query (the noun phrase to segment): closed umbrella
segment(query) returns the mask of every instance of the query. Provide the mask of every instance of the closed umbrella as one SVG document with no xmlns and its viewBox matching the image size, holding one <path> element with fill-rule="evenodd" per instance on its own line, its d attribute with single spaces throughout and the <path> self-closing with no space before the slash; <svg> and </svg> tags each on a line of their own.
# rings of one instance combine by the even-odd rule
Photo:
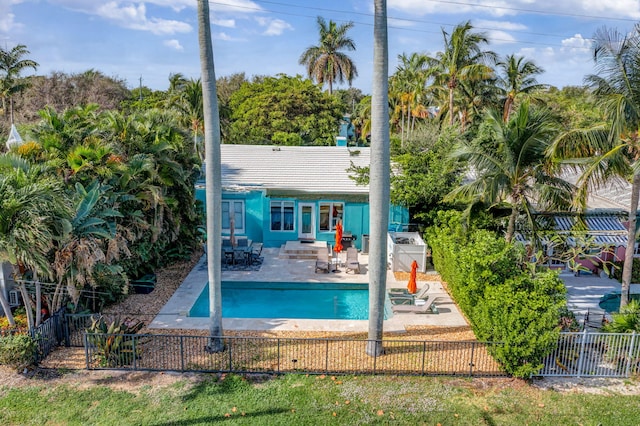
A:
<svg viewBox="0 0 640 426">
<path fill-rule="evenodd" d="M 342 240 L 343 234 L 343 228 L 340 220 L 337 225 L 336 227 L 335 242 L 334 250 L 337 254 L 341 252 L 343 248 L 341 240 Z"/>
<path fill-rule="evenodd" d="M 411 269 L 410 276 L 407 288 L 409 293 L 414 294 L 417 292 L 417 281 L 416 283 L 417 276 L 417 272 L 418 264 L 416 260 L 414 260 L 411 265 Z"/>
</svg>

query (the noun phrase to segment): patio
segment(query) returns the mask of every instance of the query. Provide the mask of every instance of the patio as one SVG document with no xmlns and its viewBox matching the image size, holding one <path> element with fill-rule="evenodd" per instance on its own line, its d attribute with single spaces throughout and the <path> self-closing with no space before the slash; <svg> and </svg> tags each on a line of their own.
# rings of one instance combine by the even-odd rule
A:
<svg viewBox="0 0 640 426">
<path fill-rule="evenodd" d="M 369 259 L 367 254 L 358 253 L 361 274 L 346 273 L 344 267 L 339 267 L 338 271 L 329 273 L 315 272 L 315 257 L 304 259 L 282 257 L 280 248 L 264 248 L 261 254 L 263 261 L 259 268 L 247 268 L 255 270 L 222 270 L 222 281 L 294 282 L 317 283 L 369 283 Z M 208 318 L 189 317 L 188 313 L 207 282 L 206 256 L 203 256 L 150 325 L 149 328 L 164 329 L 207 329 L 209 324 Z M 434 274 L 434 281 L 418 281 L 418 289 L 429 283 L 429 300 L 437 303 L 440 314 L 395 314 L 384 322 L 384 332 L 404 333 L 407 326 L 433 326 L 456 327 L 469 325 L 438 280 L 438 276 Z M 223 318 L 223 329 L 228 330 L 247 330 L 264 331 L 268 330 L 291 331 L 315 331 L 364 332 L 368 331 L 368 320 L 325 320 L 266 318 L 251 319 L 237 318 Z M 387 288 L 406 287 L 407 282 L 397 280 L 392 272 L 387 272 Z M 346 254 L 342 253 L 343 261 Z"/>
</svg>

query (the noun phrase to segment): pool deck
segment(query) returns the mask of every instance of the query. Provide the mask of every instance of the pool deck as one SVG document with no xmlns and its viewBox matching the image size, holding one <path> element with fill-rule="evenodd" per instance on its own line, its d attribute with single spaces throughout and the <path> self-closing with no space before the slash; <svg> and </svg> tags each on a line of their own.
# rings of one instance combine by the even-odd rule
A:
<svg viewBox="0 0 640 426">
<path fill-rule="evenodd" d="M 268 281 L 322 283 L 369 283 L 368 255 L 359 253 L 358 258 L 361 269 L 360 274 L 348 273 L 342 268 L 336 273 L 315 273 L 315 260 L 289 259 L 278 258 L 279 248 L 265 248 L 262 252 L 264 260 L 259 271 L 222 271 L 222 281 Z M 189 317 L 188 312 L 208 281 L 206 258 L 204 255 L 149 326 L 158 329 L 207 329 L 209 324 L 208 318 Z M 406 327 L 423 325 L 448 327 L 467 326 L 467 322 L 440 283 L 436 281 L 418 281 L 418 290 L 428 283 L 429 303 L 435 300 L 440 312 L 439 314 L 417 314 L 411 313 L 395 314 L 384 322 L 384 332 L 401 333 L 406 332 Z M 223 318 L 223 329 L 228 330 L 281 331 L 303 331 L 364 332 L 368 331 L 368 320 L 321 320 L 276 318 L 258 319 Z M 392 271 L 387 272 L 387 288 L 406 287 L 407 283 L 396 280 Z"/>
</svg>

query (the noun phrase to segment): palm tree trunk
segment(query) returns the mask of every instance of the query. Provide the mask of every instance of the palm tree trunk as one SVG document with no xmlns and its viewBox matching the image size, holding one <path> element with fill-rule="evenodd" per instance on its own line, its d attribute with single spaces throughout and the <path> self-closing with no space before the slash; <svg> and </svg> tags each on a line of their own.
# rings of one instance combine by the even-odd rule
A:
<svg viewBox="0 0 640 426">
<path fill-rule="evenodd" d="M 221 282 L 221 195 L 220 123 L 218 106 L 210 21 L 209 0 L 198 0 L 198 18 L 200 57 L 202 79 L 205 138 L 206 207 L 207 251 L 207 259 L 209 288 L 210 318 L 209 332 L 210 338 L 206 350 L 211 353 L 223 351 L 224 347 L 222 320 Z"/>
<path fill-rule="evenodd" d="M 9 324 L 11 327 L 15 326 L 15 320 L 12 314 L 8 300 L 7 300 L 3 290 L 4 289 L 0 289 L 0 304 Z"/>
<path fill-rule="evenodd" d="M 449 86 L 449 110 L 450 118 L 449 123 L 452 127 L 453 126 L 454 122 L 454 90 L 453 86 Z"/>
<path fill-rule="evenodd" d="M 386 0 L 374 0 L 374 58 L 373 65 L 371 149 L 370 170 L 370 250 L 369 261 L 370 269 L 369 292 L 369 312 L 368 343 L 365 352 L 370 356 L 380 356 L 383 352 L 382 340 L 383 336 L 384 304 L 386 288 L 387 258 L 387 250 L 386 241 L 388 228 L 390 195 L 390 146 L 388 102 L 388 52 Z"/>
<path fill-rule="evenodd" d="M 34 327 L 34 322 L 33 309 L 29 295 L 23 280 L 19 285 L 19 289 L 20 289 L 27 318 L 28 328 L 30 329 Z"/>
<path fill-rule="evenodd" d="M 629 297 L 630 285 L 632 277 L 633 263 L 635 250 L 637 213 L 639 200 L 640 182 L 640 174 L 635 174 L 632 182 L 631 197 L 628 220 L 628 231 L 627 236 L 628 240 L 626 248 L 622 274 L 621 297 L 621 308 L 627 305 L 629 301 Z"/>
<path fill-rule="evenodd" d="M 511 213 L 509 219 L 508 225 L 505 238 L 507 242 L 511 242 L 515 233 L 515 224 L 518 213 L 518 211 L 515 205 L 513 205 Z"/>
</svg>

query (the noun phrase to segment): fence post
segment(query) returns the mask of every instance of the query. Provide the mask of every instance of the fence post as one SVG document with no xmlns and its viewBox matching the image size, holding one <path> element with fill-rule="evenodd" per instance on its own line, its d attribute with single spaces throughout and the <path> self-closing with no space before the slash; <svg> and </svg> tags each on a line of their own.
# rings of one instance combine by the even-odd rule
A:
<svg viewBox="0 0 640 426">
<path fill-rule="evenodd" d="M 580 346 L 580 351 L 577 369 L 577 373 L 576 377 L 579 378 L 581 377 L 584 362 L 585 352 L 586 341 L 588 337 L 588 332 L 586 328 L 585 329 L 582 334 L 582 338 Z"/>
<path fill-rule="evenodd" d="M 228 353 L 229 353 L 228 359 L 229 363 L 229 366 L 228 371 L 233 371 L 233 367 L 232 348 L 232 339 L 227 338 L 229 341 L 228 347 L 229 347 Z M 224 339 L 224 336 L 220 336 L 220 338 Z"/>
<path fill-rule="evenodd" d="M 280 374 L 280 367 L 281 349 L 280 351 L 281 340 L 279 337 L 277 340 L 277 374 Z"/>
<path fill-rule="evenodd" d="M 136 340 L 136 335 L 132 335 L 132 344 L 133 354 L 132 352 L 133 360 L 133 370 L 136 371 L 137 369 L 137 359 Z"/>
<path fill-rule="evenodd" d="M 180 335 L 180 349 L 181 367 L 181 371 L 183 372 L 185 371 L 184 366 L 184 344 L 183 339 L 184 341 L 184 336 Z"/>
<path fill-rule="evenodd" d="M 422 362 L 421 375 L 425 376 L 426 358 L 426 348 L 427 342 L 425 341 L 423 341 L 423 345 Z"/>
<path fill-rule="evenodd" d="M 62 316 L 63 314 L 63 328 L 64 332 L 65 344 L 66 348 L 71 346 L 70 337 L 70 326 L 69 328 L 70 315 L 66 313 L 66 311 L 63 306 Z"/>
<path fill-rule="evenodd" d="M 632 364 L 633 351 L 635 344 L 636 339 L 636 335 L 637 335 L 635 331 L 633 331 L 630 342 L 628 356 L 626 369 L 626 373 L 625 377 L 630 377 L 631 364 Z"/>
<path fill-rule="evenodd" d="M 475 342 L 472 342 L 471 353 L 469 367 L 470 367 L 469 374 L 470 377 L 473 377 L 474 358 L 475 346 Z"/>
<path fill-rule="evenodd" d="M 329 339 L 326 339 L 325 344 L 325 373 L 328 373 L 329 369 L 328 370 L 329 356 Z"/>
<path fill-rule="evenodd" d="M 89 349 L 89 344 L 87 334 L 86 332 L 83 332 L 84 347 L 85 351 L 86 367 L 88 371 L 90 368 Z"/>
</svg>

